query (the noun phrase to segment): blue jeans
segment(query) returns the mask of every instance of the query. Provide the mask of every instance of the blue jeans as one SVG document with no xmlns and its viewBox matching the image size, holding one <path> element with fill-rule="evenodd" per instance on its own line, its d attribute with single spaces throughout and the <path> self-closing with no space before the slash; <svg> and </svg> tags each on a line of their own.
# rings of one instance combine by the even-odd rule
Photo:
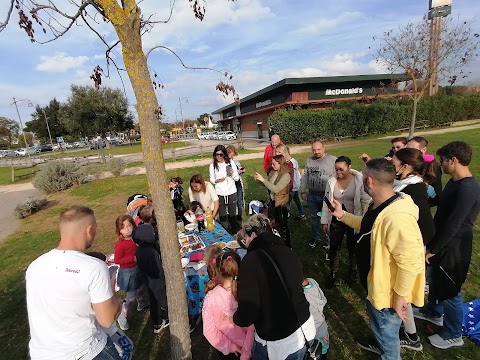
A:
<svg viewBox="0 0 480 360">
<path fill-rule="evenodd" d="M 292 193 L 292 197 L 295 204 L 298 210 L 299 216 L 304 216 L 304 211 L 298 191 L 293 191 Z"/>
<path fill-rule="evenodd" d="M 258 342 L 254 340 L 254 343 L 252 351 L 252 360 L 269 360 L 268 354 L 267 347 L 262 345 Z M 304 346 L 303 348 L 299 350 L 294 353 L 290 354 L 286 357 L 286 360 L 302 360 L 304 356 L 306 351 L 306 347 Z M 272 359 L 270 360 L 274 360 L 276 359 Z"/>
<path fill-rule="evenodd" d="M 379 346 L 383 353 L 380 358 L 383 360 L 401 360 L 400 351 L 399 330 L 402 322 L 396 313 L 393 308 L 386 308 L 379 311 L 367 300 L 367 310 L 370 320 L 370 325 L 374 338 Z"/>
<path fill-rule="evenodd" d="M 321 231 L 320 216 L 317 215 L 317 213 L 322 211 L 323 205 L 323 201 L 324 195 L 308 193 L 307 198 L 307 203 L 310 211 L 311 219 L 311 229 L 312 233 L 311 238 L 316 241 L 320 241 Z"/>
<path fill-rule="evenodd" d="M 461 293 L 458 293 L 455 297 L 446 300 L 440 301 L 436 304 L 435 302 L 429 301 L 426 306 L 422 310 L 422 312 L 429 316 L 436 317 L 443 315 L 443 326 L 439 332 L 439 335 L 444 339 L 458 338 L 462 336 L 463 312 L 462 308 L 463 302 Z"/>
<path fill-rule="evenodd" d="M 94 359 L 95 360 L 122 360 L 119 354 L 110 337 L 107 337 L 107 342 L 104 348 Z"/>
</svg>

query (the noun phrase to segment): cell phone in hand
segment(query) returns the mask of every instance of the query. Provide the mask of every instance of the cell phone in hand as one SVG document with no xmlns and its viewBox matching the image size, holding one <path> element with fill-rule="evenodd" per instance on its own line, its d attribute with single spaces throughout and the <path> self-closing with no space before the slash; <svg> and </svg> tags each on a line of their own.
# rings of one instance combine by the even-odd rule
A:
<svg viewBox="0 0 480 360">
<path fill-rule="evenodd" d="M 231 176 L 231 172 L 232 168 L 231 165 L 227 165 L 226 168 L 226 170 L 227 176 Z"/>
<path fill-rule="evenodd" d="M 332 213 L 333 211 L 334 213 L 335 209 L 332 204 L 326 196 L 324 198 L 324 202 L 325 202 L 328 208 Z"/>
</svg>

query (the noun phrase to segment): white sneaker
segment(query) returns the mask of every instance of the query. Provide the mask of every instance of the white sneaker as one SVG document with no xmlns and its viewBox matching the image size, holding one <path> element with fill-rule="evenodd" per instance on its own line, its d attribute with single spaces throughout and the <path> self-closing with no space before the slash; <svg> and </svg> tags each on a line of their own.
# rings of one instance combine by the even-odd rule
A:
<svg viewBox="0 0 480 360">
<path fill-rule="evenodd" d="M 119 327 L 124 331 L 128 330 L 129 329 L 129 325 L 128 321 L 126 317 L 122 315 L 120 315 L 117 320 Z"/>
<path fill-rule="evenodd" d="M 432 346 L 442 349 L 447 349 L 451 347 L 457 346 L 463 346 L 464 342 L 461 336 L 457 338 L 445 339 L 443 339 L 439 334 L 435 334 L 433 335 L 428 337 L 429 340 Z"/>
<path fill-rule="evenodd" d="M 413 307 L 413 312 L 414 318 L 416 318 L 431 322 L 432 323 L 435 325 L 439 326 L 443 326 L 443 315 L 442 315 L 439 317 L 433 317 L 429 316 L 420 310 L 422 309 L 420 308 Z"/>
<path fill-rule="evenodd" d="M 158 325 L 154 325 L 154 332 L 155 334 L 159 334 L 163 329 L 169 326 L 169 320 L 163 319 L 162 322 L 162 324 Z"/>
</svg>

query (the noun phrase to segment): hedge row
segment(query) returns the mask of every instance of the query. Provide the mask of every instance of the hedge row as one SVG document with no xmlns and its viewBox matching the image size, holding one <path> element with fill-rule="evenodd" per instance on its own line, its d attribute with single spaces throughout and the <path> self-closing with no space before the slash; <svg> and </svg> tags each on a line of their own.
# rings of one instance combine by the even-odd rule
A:
<svg viewBox="0 0 480 360">
<path fill-rule="evenodd" d="M 381 134 L 409 127 L 413 108 L 413 101 L 409 99 L 380 99 L 367 106 L 354 102 L 342 102 L 324 110 L 300 109 L 276 110 L 269 119 L 272 131 L 280 136 L 285 143 L 308 143 L 315 139 L 332 139 L 342 137 L 356 137 L 368 134 Z M 480 95 L 441 95 L 425 98 L 418 104 L 416 126 L 433 127 L 456 121 L 480 118 Z"/>
</svg>

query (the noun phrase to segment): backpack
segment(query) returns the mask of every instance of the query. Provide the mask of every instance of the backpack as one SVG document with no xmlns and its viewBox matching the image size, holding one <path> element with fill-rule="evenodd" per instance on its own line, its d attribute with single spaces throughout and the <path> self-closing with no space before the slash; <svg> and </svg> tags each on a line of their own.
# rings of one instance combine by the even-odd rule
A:
<svg viewBox="0 0 480 360">
<path fill-rule="evenodd" d="M 131 216 L 134 220 L 137 225 L 142 222 L 141 218 L 140 217 L 140 213 L 141 209 L 147 205 L 148 199 L 146 195 L 140 194 L 132 194 L 127 200 L 127 214 Z"/>
</svg>

